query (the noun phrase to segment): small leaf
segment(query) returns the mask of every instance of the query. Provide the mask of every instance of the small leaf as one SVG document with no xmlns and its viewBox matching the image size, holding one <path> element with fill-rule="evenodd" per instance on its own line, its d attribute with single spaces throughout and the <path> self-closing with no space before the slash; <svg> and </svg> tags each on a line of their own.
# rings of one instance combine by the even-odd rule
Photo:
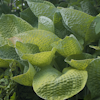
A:
<svg viewBox="0 0 100 100">
<path fill-rule="evenodd" d="M 29 68 L 27 72 L 23 74 L 12 77 L 11 79 L 18 83 L 22 85 L 28 86 L 32 86 L 32 84 L 33 78 L 36 73 L 36 71 L 33 66 L 29 63 Z"/>
<path fill-rule="evenodd" d="M 32 65 L 36 65 L 37 66 L 42 67 L 46 66 L 50 64 L 52 60 L 55 55 L 56 49 L 54 48 L 53 47 L 52 51 L 47 51 L 34 54 L 24 54 L 21 58 L 29 61 Z"/>
<path fill-rule="evenodd" d="M 53 32 L 54 34 L 54 25 L 52 20 L 47 17 L 43 16 L 39 16 L 41 17 L 38 17 L 38 29 L 49 31 Z"/>
<path fill-rule="evenodd" d="M 58 53 L 59 53 L 63 56 L 65 57 L 75 54 L 80 54 L 82 52 L 82 48 L 80 44 L 77 39 L 76 39 L 74 35 L 69 35 L 71 36 L 67 36 L 63 39 L 53 43 L 51 45 L 56 48 Z"/>
<path fill-rule="evenodd" d="M 32 30 L 34 29 L 32 26 L 25 21 L 18 17 L 14 15 L 9 14 L 5 14 L 4 16 L 4 13 L 1 17 L 0 22 L 0 33 L 3 37 L 8 38 L 14 36 L 14 35 L 25 31 Z"/>
<path fill-rule="evenodd" d="M 83 89 L 86 83 L 87 79 L 87 71 L 83 71 L 70 68 L 66 68 L 66 70 L 64 74 L 62 74 L 57 70 L 51 67 L 48 67 L 42 70 L 34 76 L 33 83 L 33 88 L 37 95 L 44 99 L 49 100 L 62 100 L 67 99 L 73 96 L 79 92 Z"/>
</svg>

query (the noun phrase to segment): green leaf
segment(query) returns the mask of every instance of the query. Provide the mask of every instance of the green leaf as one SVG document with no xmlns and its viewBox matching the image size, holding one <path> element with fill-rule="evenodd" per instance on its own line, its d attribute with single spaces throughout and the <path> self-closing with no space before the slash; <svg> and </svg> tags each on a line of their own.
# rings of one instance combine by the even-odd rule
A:
<svg viewBox="0 0 100 100">
<path fill-rule="evenodd" d="M 58 53 L 59 53 L 63 56 L 65 57 L 75 54 L 80 54 L 82 52 L 82 48 L 80 44 L 77 39 L 76 39 L 74 35 L 69 35 L 71 36 L 67 36 L 63 39 L 53 43 L 51 45 L 56 48 Z"/>
<path fill-rule="evenodd" d="M 50 63 L 51 63 L 53 58 L 54 58 L 56 50 L 54 47 L 51 51 L 47 51 L 34 54 L 24 54 L 21 58 L 29 61 L 32 65 L 36 65 L 37 66 L 42 67 L 50 65 Z"/>
<path fill-rule="evenodd" d="M 96 30 L 95 30 L 98 23 L 99 23 L 100 17 L 95 17 L 95 18 L 91 23 L 86 35 L 85 36 L 85 41 L 89 44 L 91 42 L 95 42 L 93 41 L 99 40 L 100 36 L 99 32 L 97 35 L 96 33 Z M 97 31 L 100 32 L 98 30 Z"/>
<path fill-rule="evenodd" d="M 100 32 L 100 17 L 98 17 L 94 20 L 96 23 L 95 30 L 96 34 L 99 34 Z"/>
<path fill-rule="evenodd" d="M 54 33 L 54 25 L 52 20 L 47 17 L 43 16 L 39 16 L 41 17 L 38 17 L 38 29 L 49 31 Z"/>
<path fill-rule="evenodd" d="M 29 63 L 29 68 L 27 72 L 23 74 L 18 75 L 11 78 L 11 79 L 20 84 L 27 86 L 32 86 L 32 84 L 33 78 L 36 73 L 36 71 L 33 66 Z"/>
<path fill-rule="evenodd" d="M 51 67 L 47 67 L 49 68 L 46 68 L 42 70 L 34 76 L 33 83 L 33 88 L 37 95 L 44 99 L 49 100 L 62 100 L 67 99 L 73 96 L 79 92 L 83 89 L 86 83 L 87 79 L 87 71 L 83 71 L 70 68 L 66 68 L 65 70 L 66 70 L 64 74 L 62 74 L 57 70 Z"/>
<path fill-rule="evenodd" d="M 63 25 L 62 21 L 62 17 L 60 13 L 61 12 L 55 12 L 54 17 L 53 15 L 53 20 L 55 28 L 55 33 L 58 37 L 63 38 L 64 38 L 67 34 L 68 33 L 66 29 Z"/>
<path fill-rule="evenodd" d="M 31 8 L 28 8 L 26 9 L 21 12 L 20 13 L 20 17 L 26 21 L 34 27 L 37 27 L 38 21 L 37 17 L 34 15 L 30 9 Z"/>
<path fill-rule="evenodd" d="M 43 51 L 49 51 L 53 48 L 49 45 L 52 43 L 59 40 L 59 38 L 53 33 L 48 31 L 42 30 L 31 30 L 33 31 L 28 31 L 18 34 L 20 35 L 16 35 L 16 36 L 11 38 L 11 40 L 15 45 L 16 41 L 16 40 L 20 41 L 24 43 L 30 43 L 34 44 L 38 46 L 40 51 L 42 52 Z"/>
<path fill-rule="evenodd" d="M 10 100 L 16 100 L 16 92 L 14 92 L 12 96 L 11 95 Z"/>
<path fill-rule="evenodd" d="M 76 10 L 68 8 L 61 8 L 60 11 L 61 14 L 64 22 L 66 26 L 67 26 L 71 29 L 74 34 L 77 34 L 83 38 L 86 39 L 86 36 L 87 32 L 89 32 L 88 34 L 92 33 L 90 32 L 88 31 L 90 26 L 91 22 L 93 21 L 95 17 L 89 15 L 83 12 Z M 88 39 L 90 40 L 91 39 L 88 35 Z M 93 36 L 92 38 L 94 38 Z M 84 40 L 86 41 L 88 40 Z"/>
<path fill-rule="evenodd" d="M 18 55 L 15 50 L 16 49 L 12 47 L 6 44 L 6 45 L 0 47 L 0 58 L 3 59 L 7 59 L 8 60 L 9 59 L 20 60 L 20 59 Z"/>
<path fill-rule="evenodd" d="M 66 58 L 65 61 L 66 62 L 71 66 L 74 68 L 81 70 L 85 70 L 92 60 L 93 60 L 92 55 L 86 53 L 82 53 L 82 54 L 73 55 Z"/>
<path fill-rule="evenodd" d="M 39 49 L 38 46 L 30 43 L 24 43 L 17 41 L 16 44 L 16 48 L 18 55 L 22 56 L 24 54 L 32 54 L 39 53 Z"/>
<path fill-rule="evenodd" d="M 43 2 L 44 3 L 31 2 L 27 1 L 29 2 L 27 2 L 30 8 L 35 15 L 35 16 L 39 17 L 40 16 L 45 16 L 51 19 L 53 19 L 53 16 L 55 12 L 57 9 L 49 3 Z"/>
<path fill-rule="evenodd" d="M 0 46 L 7 44 L 7 41 L 4 37 L 0 36 Z"/>
<path fill-rule="evenodd" d="M 100 58 L 97 58 L 95 59 L 89 64 L 87 68 L 88 74 L 88 79 L 87 83 L 88 89 L 89 89 L 91 93 L 91 97 L 93 98 L 98 97 L 100 96 Z"/>
<path fill-rule="evenodd" d="M 4 15 L 4 13 L 1 17 L 0 22 L 0 33 L 3 37 L 8 38 L 14 36 L 14 35 L 25 31 L 32 30 L 34 29 L 32 26 L 25 21 L 18 17 L 14 15 L 8 14 Z"/>
<path fill-rule="evenodd" d="M 84 12 L 90 15 L 95 16 L 98 14 L 94 6 L 95 5 L 91 5 L 93 4 L 89 1 L 81 1 L 81 3 L 80 1 L 81 7 L 83 11 Z"/>
</svg>

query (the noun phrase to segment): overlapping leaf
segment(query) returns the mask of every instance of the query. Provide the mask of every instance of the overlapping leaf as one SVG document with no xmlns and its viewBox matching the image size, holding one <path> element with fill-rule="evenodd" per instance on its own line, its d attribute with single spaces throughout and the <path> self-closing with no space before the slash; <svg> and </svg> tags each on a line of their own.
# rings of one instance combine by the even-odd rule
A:
<svg viewBox="0 0 100 100">
<path fill-rule="evenodd" d="M 20 84 L 27 86 L 32 86 L 33 78 L 36 73 L 36 71 L 33 66 L 29 63 L 29 68 L 27 72 L 23 74 L 18 75 L 11 78 L 11 79 Z"/>
<path fill-rule="evenodd" d="M 38 21 L 37 17 L 36 17 L 30 9 L 31 8 L 28 8 L 24 10 L 25 11 L 20 12 L 20 17 L 29 23 L 34 27 L 37 27 Z"/>
<path fill-rule="evenodd" d="M 4 13 L 1 17 L 0 22 L 0 33 L 3 37 L 8 38 L 14 36 L 14 35 L 25 31 L 32 30 L 34 29 L 32 26 L 25 21 L 18 17 L 14 15 L 9 14 L 5 14 L 4 16 Z"/>
<path fill-rule="evenodd" d="M 44 99 L 49 100 L 62 100 L 67 99 L 73 96 L 83 89 L 86 83 L 87 79 L 87 71 L 83 71 L 70 68 L 66 68 L 63 74 L 61 76 L 61 73 L 55 69 L 51 67 L 51 68 L 49 67 L 47 68 L 43 70 L 42 70 L 34 76 L 33 83 L 33 88 L 34 90 L 37 94 L 38 95 Z"/>
<path fill-rule="evenodd" d="M 16 48 L 18 55 L 22 56 L 24 54 L 32 54 L 39 53 L 39 49 L 38 46 L 30 43 L 24 43 L 17 41 L 16 44 Z"/>
<path fill-rule="evenodd" d="M 37 66 L 42 67 L 46 66 L 50 64 L 52 60 L 55 55 L 56 50 L 54 47 L 51 51 L 47 51 L 34 54 L 24 54 L 21 58 L 29 61 L 32 65 L 36 65 Z"/>
<path fill-rule="evenodd" d="M 43 16 L 39 16 L 41 17 L 38 17 L 38 29 L 49 31 L 54 33 L 54 25 L 52 20 L 47 17 Z"/>
<path fill-rule="evenodd" d="M 10 63 L 14 60 L 20 60 L 20 59 L 18 55 L 15 50 L 15 48 L 11 47 L 10 46 L 6 44 L 6 45 L 0 47 L 0 67 L 9 67 L 9 63 Z"/>
<path fill-rule="evenodd" d="M 87 68 L 88 74 L 89 75 L 88 78 L 87 85 L 91 93 L 92 98 L 95 98 L 100 96 L 100 58 L 96 58 L 98 59 L 93 60 L 89 65 Z"/>
<path fill-rule="evenodd" d="M 66 57 L 74 54 L 80 54 L 82 51 L 82 47 L 78 41 L 75 37 L 74 35 L 69 35 L 71 36 L 67 36 L 63 39 L 53 43 L 51 45 L 57 49 L 57 52 L 61 54 L 61 55 Z"/>
<path fill-rule="evenodd" d="M 51 19 L 53 19 L 53 16 L 56 10 L 57 10 L 53 5 L 52 3 L 51 5 L 49 1 L 49 3 L 46 1 L 42 3 L 33 2 L 29 2 L 28 0 L 28 4 L 33 13 L 38 17 L 41 16 L 45 16 Z"/>
<path fill-rule="evenodd" d="M 31 30 L 33 31 L 28 31 L 23 33 L 19 33 L 21 34 L 14 36 L 16 37 L 11 38 L 11 40 L 15 45 L 16 41 L 16 40 L 21 41 L 24 43 L 31 43 L 36 44 L 39 48 L 40 51 L 49 51 L 53 48 L 49 45 L 52 43 L 59 40 L 59 38 L 53 33 L 48 31 L 42 30 Z"/>
<path fill-rule="evenodd" d="M 86 68 L 90 63 L 93 59 L 92 55 L 86 53 L 82 53 L 82 54 L 73 55 L 66 58 L 65 61 L 66 62 L 71 66 L 74 68 L 81 70 L 87 69 Z"/>
<path fill-rule="evenodd" d="M 68 8 L 63 8 L 61 9 L 60 10 L 61 14 L 64 22 L 66 26 L 67 26 L 72 30 L 74 34 L 77 34 L 85 39 L 86 43 L 92 42 L 95 41 L 96 35 L 94 38 L 95 31 L 94 34 L 90 28 L 90 26 L 95 17 L 92 16 L 80 11 Z M 91 31 L 93 34 L 94 35 L 91 35 Z"/>
<path fill-rule="evenodd" d="M 61 12 L 55 12 L 54 17 L 53 15 L 53 20 L 55 28 L 55 33 L 58 37 L 63 38 L 68 34 L 66 29 L 63 25 L 62 21 L 62 17 L 60 13 Z"/>
</svg>

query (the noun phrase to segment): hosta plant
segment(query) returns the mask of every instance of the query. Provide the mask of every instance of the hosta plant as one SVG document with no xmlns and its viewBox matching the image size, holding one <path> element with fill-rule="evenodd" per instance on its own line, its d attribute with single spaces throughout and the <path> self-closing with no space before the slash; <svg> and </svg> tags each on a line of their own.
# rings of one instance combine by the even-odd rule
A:
<svg viewBox="0 0 100 100">
<path fill-rule="evenodd" d="M 33 89 L 38 96 L 46 100 L 63 100 L 68 99 L 72 97 L 82 91 L 86 87 L 89 92 L 85 96 L 85 100 L 89 100 L 88 97 L 94 100 L 99 100 L 100 88 L 99 79 L 100 81 L 100 61 L 99 52 L 91 52 L 91 49 L 100 50 L 100 46 L 92 46 L 96 43 L 98 43 L 100 36 L 100 31 L 96 31 L 99 23 L 99 16 L 92 16 L 85 13 L 84 12 L 69 8 L 57 7 L 57 8 L 49 2 L 42 0 L 27 0 L 29 8 L 24 11 L 20 13 L 21 17 L 18 17 L 12 14 L 2 14 L 0 21 L 0 69 L 5 68 L 11 68 L 11 73 L 16 72 L 17 68 L 21 69 L 19 73 L 15 73 L 11 76 L 11 80 L 12 80 L 22 85 L 29 86 L 33 87 Z"/>
</svg>

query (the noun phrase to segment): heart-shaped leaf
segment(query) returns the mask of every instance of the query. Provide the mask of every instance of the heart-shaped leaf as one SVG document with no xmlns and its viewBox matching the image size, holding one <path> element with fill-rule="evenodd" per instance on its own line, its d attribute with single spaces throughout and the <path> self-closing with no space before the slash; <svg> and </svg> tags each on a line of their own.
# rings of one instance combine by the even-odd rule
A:
<svg viewBox="0 0 100 100">
<path fill-rule="evenodd" d="M 69 35 L 71 36 L 67 36 L 63 39 L 53 43 L 51 45 L 57 49 L 57 52 L 61 54 L 61 55 L 66 57 L 74 54 L 80 54 L 82 51 L 82 47 L 78 41 L 75 37 L 74 35 Z"/>
<path fill-rule="evenodd" d="M 62 100 L 67 99 L 73 96 L 79 92 L 83 89 L 86 83 L 87 79 L 87 71 L 78 70 L 70 68 L 68 68 L 64 69 L 64 74 L 60 75 L 62 74 L 57 70 L 51 67 L 48 67 L 42 70 L 34 76 L 33 83 L 33 88 L 37 95 L 38 95 L 42 98 L 48 100 Z"/>
</svg>

